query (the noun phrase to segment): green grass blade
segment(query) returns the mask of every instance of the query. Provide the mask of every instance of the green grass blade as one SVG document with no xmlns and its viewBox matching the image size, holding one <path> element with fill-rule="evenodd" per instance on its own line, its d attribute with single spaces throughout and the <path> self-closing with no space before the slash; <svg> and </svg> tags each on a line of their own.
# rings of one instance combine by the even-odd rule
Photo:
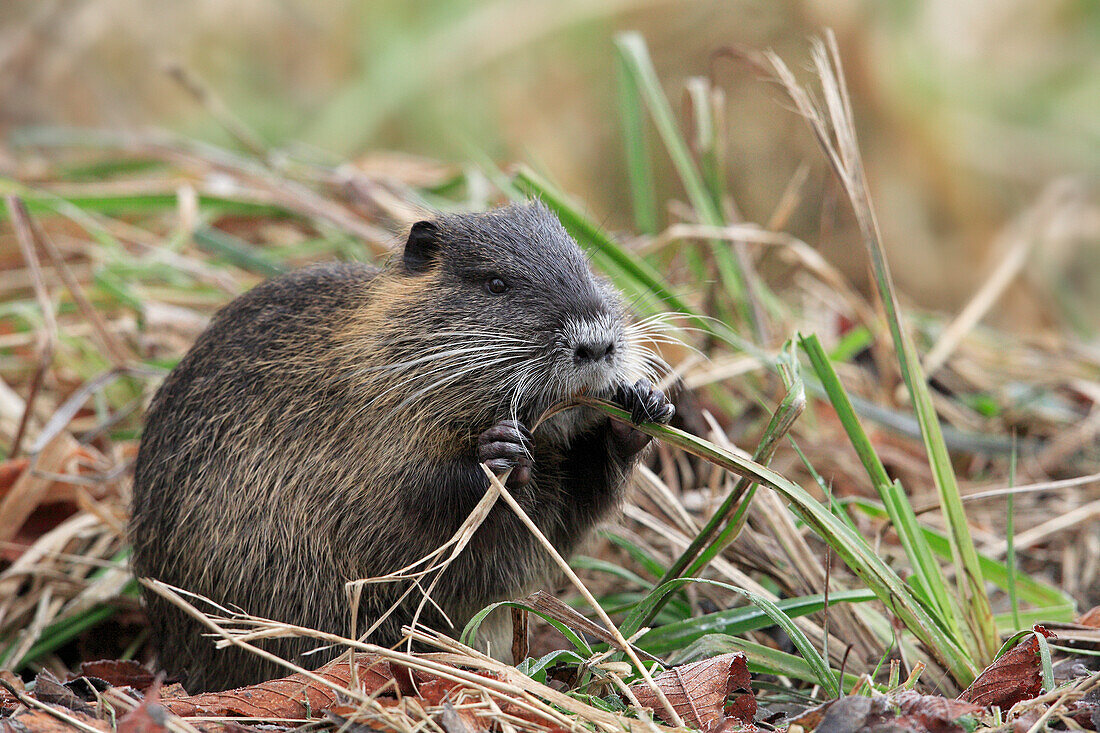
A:
<svg viewBox="0 0 1100 733">
<path fill-rule="evenodd" d="M 747 658 L 749 671 L 754 674 L 768 674 L 788 677 L 814 684 L 818 682 L 816 673 L 808 662 L 800 657 L 737 637 L 718 634 L 712 634 L 701 638 L 677 656 L 677 661 L 689 661 L 731 652 L 743 652 Z M 858 683 L 860 677 L 850 674 L 844 674 L 842 682 L 844 687 L 849 690 Z"/>
<path fill-rule="evenodd" d="M 930 391 L 912 344 L 906 332 L 894 334 L 905 346 L 899 350 L 903 373 L 916 409 L 945 518 L 948 523 L 953 557 L 957 565 L 958 583 L 970 627 L 975 637 L 980 658 L 988 659 L 997 645 L 997 634 L 977 552 L 973 542 L 955 475 L 932 400 Z M 897 321 L 897 330 L 903 328 Z"/>
<path fill-rule="evenodd" d="M 656 577 L 660 577 L 664 571 L 664 566 L 659 562 L 647 551 L 633 542 L 613 532 L 600 532 L 602 536 L 625 551 L 640 565 L 644 568 L 646 572 Z"/>
<path fill-rule="evenodd" d="M 626 32 L 618 35 L 615 40 L 616 48 L 624 70 L 641 94 L 693 207 L 702 223 L 720 227 L 727 223 L 721 211 L 715 204 L 714 200 L 693 160 L 687 144 L 679 132 L 672 109 L 662 90 L 643 38 L 638 32 Z M 751 321 L 747 308 L 745 275 L 735 258 L 732 248 L 727 242 L 715 240 L 710 243 L 721 281 L 733 300 L 741 307 L 746 321 Z"/>
<path fill-rule="evenodd" d="M 635 644 L 658 657 L 683 648 L 707 634 L 718 633 L 733 635 L 766 628 L 775 624 L 763 610 L 754 606 L 747 606 L 742 608 L 729 609 L 669 623 L 652 629 L 641 636 Z M 779 600 L 775 605 L 789 617 L 794 618 L 822 611 L 825 607 L 825 598 L 822 593 L 803 597 Z M 830 606 L 841 603 L 857 603 L 875 600 L 875 595 L 866 589 L 831 592 L 828 599 Z"/>
<path fill-rule="evenodd" d="M 722 213 L 727 193 L 725 178 L 724 142 L 720 111 L 715 103 L 714 96 L 717 92 L 711 85 L 709 80 L 703 77 L 692 77 L 687 80 L 685 87 L 686 96 L 690 103 L 690 113 L 694 135 L 694 147 L 699 164 L 701 177 L 716 210 Z"/>
<path fill-rule="evenodd" d="M 631 81 L 622 56 L 616 55 L 618 97 L 627 170 L 635 224 L 639 232 L 651 235 L 656 234 L 659 227 L 653 168 L 647 144 L 643 104 L 637 88 Z"/>
<path fill-rule="evenodd" d="M 872 483 L 876 487 L 890 485 L 892 481 L 858 419 L 852 404 L 817 336 L 799 336 L 800 345 L 809 358 L 833 407 Z"/>
<path fill-rule="evenodd" d="M 785 351 L 776 363 L 787 392 L 771 418 L 752 460 L 767 466 L 782 439 L 787 436 L 794 423 L 803 412 L 806 402 L 804 385 L 798 372 L 796 361 Z M 736 539 L 744 525 L 756 486 L 750 479 L 742 477 L 731 494 L 731 498 L 743 491 L 744 499 L 736 506 L 736 510 L 719 533 L 686 569 L 686 575 L 695 575 Z"/>
<path fill-rule="evenodd" d="M 13 641 L 0 653 L 0 668 L 19 669 L 36 661 L 74 639 L 82 633 L 99 625 L 119 612 L 117 605 L 110 603 L 98 603 L 71 615 L 66 614 L 54 620 L 42 628 L 35 642 L 19 660 L 9 660 L 19 641 Z M 125 568 L 129 560 L 130 551 L 126 549 L 116 554 L 111 561 L 113 565 L 100 568 L 91 573 L 88 580 L 92 581 L 120 568 Z M 138 593 L 138 587 L 135 579 L 131 578 L 121 587 L 120 595 L 136 597 Z"/>
<path fill-rule="evenodd" d="M 60 200 L 76 208 L 101 215 L 113 216 L 155 213 L 176 208 L 179 203 L 178 195 L 173 193 L 125 194 L 86 194 L 67 196 L 63 198 L 49 194 L 29 192 L 24 198 L 29 212 L 36 214 L 57 212 L 57 201 Z M 198 197 L 202 206 L 215 206 L 227 214 L 262 217 L 288 216 L 287 210 L 277 205 L 203 194 Z M 6 213 L 0 211 L 0 222 L 5 219 Z"/>
<path fill-rule="evenodd" d="M 958 619 L 948 596 L 946 579 L 919 526 L 915 514 L 906 494 L 897 481 L 891 480 L 861 424 L 841 382 L 816 335 L 801 336 L 800 344 L 809 358 L 841 424 L 885 506 L 914 572 L 914 579 L 926 599 L 937 612 L 945 626 L 961 641 Z"/>
<path fill-rule="evenodd" d="M 484 608 L 472 617 L 463 629 L 459 638 L 462 643 L 470 645 L 473 641 L 479 628 L 487 616 L 494 611 L 502 607 L 522 609 L 539 616 L 561 633 L 573 646 L 577 652 L 587 658 L 593 654 L 592 650 L 582 637 L 560 622 L 531 607 L 516 601 L 500 601 L 492 604 Z"/>
<path fill-rule="evenodd" d="M 1043 681 L 1043 685 L 1042 692 L 1048 692 L 1053 691 L 1055 687 L 1055 682 L 1050 645 L 1043 633 L 1036 632 L 1035 636 L 1039 649 L 1041 677 Z"/>
<path fill-rule="evenodd" d="M 1016 629 L 1020 629 L 1019 601 L 1016 589 L 1016 557 L 1014 539 L 1014 494 L 1010 492 L 1006 498 L 1006 558 L 1005 563 L 1007 571 L 1008 592 L 1010 601 L 1012 615 Z M 1015 450 L 1011 453 L 1009 472 L 1009 487 L 1015 486 L 1017 459 L 1017 454 Z"/>
<path fill-rule="evenodd" d="M 516 664 L 517 670 L 528 677 L 544 682 L 546 677 L 545 670 L 549 667 L 560 662 L 576 664 L 583 664 L 586 660 L 572 650 L 557 649 L 537 659 L 528 659 Z"/>
<path fill-rule="evenodd" d="M 983 576 L 990 582 L 1007 591 L 1011 582 L 1020 599 L 1046 610 L 1048 614 L 1043 618 L 1048 621 L 1072 621 L 1076 608 L 1075 600 L 1060 589 L 1037 580 L 1027 575 L 1017 575 L 1011 580 L 1007 565 L 987 556 L 979 555 Z M 931 550 L 939 556 L 950 559 L 952 551 L 949 538 L 944 533 L 922 526 L 921 531 Z M 864 499 L 853 499 L 848 504 L 871 517 L 884 518 L 889 516 L 882 507 Z"/>
<path fill-rule="evenodd" d="M 1010 635 L 1022 628 L 1029 628 L 1037 624 L 1045 624 L 1057 621 L 1072 621 L 1076 615 L 1071 612 L 1067 613 L 1065 606 L 1031 608 L 1018 610 L 1016 614 L 1010 612 L 995 614 L 994 617 L 999 634 L 1003 637 Z"/>
<path fill-rule="evenodd" d="M 631 584 L 643 588 L 647 588 L 651 585 L 642 577 L 630 570 L 607 560 L 580 555 L 570 559 L 570 566 L 578 570 L 585 570 L 605 573 Z"/>
<path fill-rule="evenodd" d="M 194 231 L 194 239 L 200 248 L 222 257 L 241 268 L 268 277 L 273 277 L 286 273 L 286 268 L 273 260 L 269 254 L 242 239 L 212 227 L 204 227 Z"/>
<path fill-rule="evenodd" d="M 669 568 L 655 585 L 655 589 L 683 575 L 694 576 L 735 539 L 743 526 L 756 486 L 749 478 L 741 477 L 734 488 L 685 550 Z M 762 438 L 753 455 L 753 460 L 764 465 L 769 463 L 777 447 L 801 414 L 805 404 L 805 389 L 797 371 L 797 362 L 790 356 L 779 360 L 780 372 L 788 391 L 770 420 Z M 663 607 L 664 601 L 657 601 L 639 625 L 649 625 Z"/>
<path fill-rule="evenodd" d="M 977 554 L 970 532 L 958 485 L 928 384 L 915 346 L 904 323 L 860 155 L 847 91 L 842 85 L 843 74 L 835 38 L 830 33 L 827 44 L 820 42 L 815 44 L 813 53 L 815 65 L 821 80 L 825 105 L 823 114 L 797 84 L 784 64 L 772 54 L 772 63 L 799 110 L 811 123 L 818 141 L 849 197 L 871 264 L 874 280 L 894 344 L 902 377 L 914 406 L 945 519 L 948 524 L 959 593 L 979 659 L 988 660 L 996 650 L 998 637 Z"/>
<path fill-rule="evenodd" d="M 976 669 L 967 651 L 943 628 L 942 623 L 882 559 L 868 543 L 801 487 L 771 470 L 704 440 L 673 427 L 644 422 L 636 428 L 666 443 L 677 447 L 777 492 L 790 503 L 810 529 L 817 533 L 899 619 L 911 633 L 923 642 L 928 649 L 959 684 L 966 685 L 973 680 Z M 630 422 L 629 414 L 617 407 L 605 402 L 586 400 L 586 404 L 591 404 L 615 419 Z"/>
<path fill-rule="evenodd" d="M 652 608 L 658 606 L 662 599 L 687 584 L 696 583 L 710 585 L 735 592 L 745 597 L 786 633 L 814 673 L 814 681 L 830 692 L 834 697 L 839 695 L 836 679 L 825 660 L 797 625 L 771 600 L 752 592 L 734 585 L 714 580 L 693 578 L 678 578 L 660 586 L 636 608 L 620 626 L 621 633 L 628 639 L 643 626 L 643 621 L 650 613 Z"/>
</svg>

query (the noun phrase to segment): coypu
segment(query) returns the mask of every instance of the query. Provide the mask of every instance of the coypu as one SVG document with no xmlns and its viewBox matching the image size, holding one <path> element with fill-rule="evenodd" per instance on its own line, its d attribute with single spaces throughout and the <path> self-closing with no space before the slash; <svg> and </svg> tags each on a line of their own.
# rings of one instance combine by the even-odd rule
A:
<svg viewBox="0 0 1100 733">
<path fill-rule="evenodd" d="M 360 263 L 317 265 L 264 283 L 224 307 L 159 389 L 150 406 L 137 460 L 131 522 L 134 571 L 256 615 L 347 636 L 352 627 L 346 582 L 390 573 L 422 558 L 451 538 L 490 485 L 479 462 L 500 473 L 509 468 L 508 489 L 559 551 L 567 557 L 620 501 L 627 476 L 649 437 L 586 406 L 553 415 L 531 435 L 530 427 L 547 408 L 581 392 L 612 399 L 631 411 L 633 421 L 669 421 L 674 408 L 652 384 L 658 359 L 626 323 L 623 303 L 611 286 L 593 275 L 581 250 L 548 209 L 536 202 L 478 214 L 444 216 L 414 224 L 402 252 L 380 270 Z M 431 596 L 459 630 L 474 613 L 492 602 L 525 594 L 554 576 L 551 559 L 510 509 L 498 501 L 464 550 L 441 576 Z M 162 664 L 182 676 L 189 692 L 242 686 L 285 674 L 285 668 L 239 648 L 216 649 L 200 624 L 147 588 L 144 596 Z M 405 587 L 390 583 L 364 586 L 355 628 L 361 633 L 397 601 Z M 417 603 L 414 592 L 368 639 L 382 646 L 398 643 Z M 301 656 L 318 642 L 285 638 L 260 642 L 267 650 L 312 668 L 327 660 L 324 654 Z M 447 621 L 428 603 L 419 620 L 442 631 Z"/>
</svg>

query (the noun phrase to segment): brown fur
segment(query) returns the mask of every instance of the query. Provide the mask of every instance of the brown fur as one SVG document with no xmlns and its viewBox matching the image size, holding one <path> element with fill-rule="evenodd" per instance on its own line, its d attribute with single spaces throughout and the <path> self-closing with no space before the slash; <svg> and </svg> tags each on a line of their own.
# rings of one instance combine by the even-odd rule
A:
<svg viewBox="0 0 1100 733">
<path fill-rule="evenodd" d="M 464 339 L 447 333 L 486 333 L 468 348 L 481 349 L 519 315 L 538 324 L 531 333 L 556 333 L 553 312 L 592 301 L 599 312 L 619 313 L 613 294 L 589 275 L 575 246 L 540 206 L 439 221 L 446 249 L 430 267 L 413 270 L 397 261 L 382 271 L 359 265 L 327 265 L 308 269 L 264 284 L 224 308 L 159 390 L 150 408 L 136 472 L 131 531 L 136 575 L 152 577 L 248 613 L 345 635 L 352 629 L 346 582 L 383 575 L 418 560 L 450 538 L 488 487 L 477 460 L 477 437 L 510 413 L 502 376 L 532 365 L 490 364 L 495 348 L 475 353 L 487 366 L 462 372 L 450 362 L 416 361 Z M 536 432 L 530 449 L 534 467 L 531 482 L 509 489 L 560 551 L 568 556 L 619 500 L 634 457 L 604 417 L 572 414 L 554 429 Z M 487 603 L 526 593 L 546 581 L 552 569 L 546 554 L 507 508 L 497 505 L 432 594 L 458 628 Z M 152 592 L 144 595 L 164 667 L 184 675 L 190 692 L 248 684 L 284 673 L 279 666 L 238 649 L 215 650 L 201 626 Z M 510 281 L 555 276 L 577 289 L 541 306 L 521 290 L 495 301 L 457 275 L 487 262 L 510 273 Z M 366 585 L 356 629 L 364 630 L 396 601 L 404 586 Z M 263 641 L 264 648 L 311 668 L 327 660 L 325 653 L 302 657 L 314 646 L 306 639 Z M 416 592 L 370 639 L 378 644 L 394 645 L 420 599 Z M 540 393 L 520 405 L 525 423 L 562 395 Z M 499 240 L 528 250 L 504 263 L 508 251 L 484 253 Z M 446 631 L 445 620 L 428 605 L 420 621 Z M 526 263 L 548 247 L 546 265 Z M 454 377 L 414 397 L 438 377 Z M 563 258 L 572 269 L 553 275 Z"/>
</svg>

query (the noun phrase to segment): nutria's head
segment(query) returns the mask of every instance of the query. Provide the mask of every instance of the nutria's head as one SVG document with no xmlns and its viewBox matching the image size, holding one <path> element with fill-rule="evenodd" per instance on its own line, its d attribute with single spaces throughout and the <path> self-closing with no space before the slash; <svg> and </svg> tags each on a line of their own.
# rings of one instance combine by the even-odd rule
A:
<svg viewBox="0 0 1100 733">
<path fill-rule="evenodd" d="M 657 359 L 635 336 L 619 295 L 611 285 L 593 274 L 581 249 L 549 210 L 538 202 L 508 207 L 481 214 L 444 216 L 414 224 L 400 257 L 391 264 L 392 307 L 387 308 L 385 322 L 401 325 L 387 337 L 387 367 L 373 367 L 389 371 L 406 402 L 443 395 L 444 406 L 477 405 L 498 415 L 509 414 L 530 422 L 549 406 L 580 393 L 608 397 L 616 384 L 651 375 Z"/>
</svg>

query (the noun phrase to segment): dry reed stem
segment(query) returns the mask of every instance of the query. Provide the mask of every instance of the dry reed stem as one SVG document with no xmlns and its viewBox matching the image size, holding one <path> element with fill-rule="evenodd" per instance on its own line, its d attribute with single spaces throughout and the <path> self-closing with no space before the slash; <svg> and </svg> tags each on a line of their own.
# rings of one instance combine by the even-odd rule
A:
<svg viewBox="0 0 1100 733">
<path fill-rule="evenodd" d="M 36 251 L 32 222 L 23 202 L 17 196 L 9 195 L 6 199 L 6 204 L 23 258 L 30 272 L 33 287 L 44 322 L 44 327 L 37 337 L 37 366 L 33 375 L 9 455 L 13 457 L 18 456 L 33 414 L 35 403 L 47 371 L 52 363 L 58 340 L 59 330 L 54 311 Z M 4 539 L 2 529 L 0 529 L 0 539 Z"/>
<path fill-rule="evenodd" d="M 309 637 L 327 645 L 340 645 L 394 662 L 406 667 L 487 692 L 569 729 L 579 729 L 578 724 L 538 698 L 544 699 L 610 731 L 621 732 L 625 727 L 640 731 L 653 729 L 636 721 L 599 710 L 522 675 L 513 667 L 505 665 L 442 635 L 428 635 L 414 629 L 408 631 L 410 638 L 457 650 L 457 654 L 441 663 L 438 655 L 411 654 L 369 644 L 332 634 L 243 614 L 234 614 L 222 608 L 229 617 L 220 620 L 205 613 L 187 601 L 184 596 L 200 599 L 216 608 L 221 608 L 209 600 L 155 580 L 142 579 L 142 583 L 202 623 L 219 637 L 218 646 L 237 646 L 275 662 L 294 673 L 301 673 L 335 691 L 360 702 L 367 701 L 368 697 L 338 685 L 273 654 L 241 640 L 238 633 L 226 629 L 223 624 L 227 621 L 278 629 L 281 634 Z M 450 666 L 450 662 L 497 673 L 504 681 L 484 677 Z"/>
<path fill-rule="evenodd" d="M 356 625 L 362 586 L 369 584 L 406 581 L 411 581 L 411 585 L 378 620 L 373 623 L 359 638 L 366 638 L 397 610 L 414 588 L 421 589 L 422 597 L 411 623 L 416 625 L 425 603 L 430 602 L 450 624 L 446 614 L 431 598 L 431 594 L 442 574 L 465 548 L 477 530 L 487 517 L 499 497 L 499 490 L 491 482 L 485 493 L 452 537 L 445 543 L 426 556 L 403 568 L 383 576 L 353 581 L 345 585 L 351 592 L 352 608 L 352 635 L 356 636 Z M 435 576 L 426 590 L 420 586 L 420 581 L 434 572 Z M 451 547 L 450 554 L 443 560 L 443 554 Z M 420 565 L 427 565 L 424 569 L 413 572 Z"/>
<path fill-rule="evenodd" d="M 522 507 L 514 499 L 500 480 L 486 465 L 482 464 L 482 468 L 491 481 L 496 485 L 502 498 L 517 515 L 524 524 L 540 542 L 566 576 L 598 616 L 612 634 L 620 647 L 635 666 L 639 673 L 669 714 L 669 717 L 677 727 L 683 727 L 683 722 L 668 699 L 654 681 L 648 670 L 602 607 L 568 564 L 530 518 Z"/>
</svg>

